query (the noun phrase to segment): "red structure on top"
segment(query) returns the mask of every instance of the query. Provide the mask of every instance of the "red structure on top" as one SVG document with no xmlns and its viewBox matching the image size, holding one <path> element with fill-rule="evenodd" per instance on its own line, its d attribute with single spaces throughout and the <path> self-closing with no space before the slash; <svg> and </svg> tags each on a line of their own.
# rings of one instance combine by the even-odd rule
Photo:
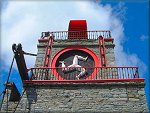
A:
<svg viewBox="0 0 150 113">
<path fill-rule="evenodd" d="M 74 38 L 81 39 L 88 39 L 87 30 L 87 25 L 86 20 L 70 20 L 68 31 L 68 39 L 76 39 Z"/>
<path fill-rule="evenodd" d="M 21 78 L 24 83 L 47 82 L 101 82 L 114 82 L 119 81 L 117 82 L 130 81 L 143 81 L 144 79 L 139 77 L 138 68 L 139 67 L 133 66 L 124 67 L 110 66 L 107 65 L 106 54 L 106 46 L 104 42 L 111 41 L 113 41 L 113 38 L 111 36 L 110 31 L 87 31 L 87 25 L 86 20 L 71 20 L 69 24 L 68 31 L 45 32 L 42 32 L 41 39 L 39 39 L 39 43 L 41 43 L 42 47 L 46 47 L 42 49 L 45 51 L 45 55 L 43 52 L 43 65 L 40 67 L 36 67 L 27 69 L 24 57 L 23 56 L 25 53 L 22 49 L 21 45 L 15 46 L 17 45 L 13 45 L 13 50 Z M 88 63 L 83 63 L 85 64 L 80 67 L 76 67 L 76 70 L 81 70 L 83 66 L 85 68 L 86 68 L 88 74 L 84 77 L 86 78 L 81 78 L 81 80 L 76 80 L 75 75 L 78 75 L 78 71 L 76 71 L 69 73 L 63 73 L 62 71 L 62 67 L 59 66 L 59 61 L 66 60 L 70 62 L 72 58 L 75 54 L 79 54 L 84 57 L 88 56 Z M 63 41 L 66 42 L 66 40 L 70 41 L 71 42 L 75 41 L 76 42 L 80 42 L 81 40 L 79 39 L 86 39 L 81 41 L 90 41 L 94 40 L 96 43 L 97 50 L 97 54 L 94 54 L 94 52 L 88 48 L 84 47 L 80 44 L 81 45 L 71 45 L 69 44 L 65 46 L 67 46 L 56 53 L 55 56 L 52 56 L 53 47 L 55 47 L 55 43 Z M 30 77 L 29 78 L 28 73 L 31 73 Z M 69 69 L 74 68 L 73 66 Z M 99 57 L 97 56 L 95 55 L 99 55 Z M 91 64 L 93 65 L 88 65 Z"/>
</svg>

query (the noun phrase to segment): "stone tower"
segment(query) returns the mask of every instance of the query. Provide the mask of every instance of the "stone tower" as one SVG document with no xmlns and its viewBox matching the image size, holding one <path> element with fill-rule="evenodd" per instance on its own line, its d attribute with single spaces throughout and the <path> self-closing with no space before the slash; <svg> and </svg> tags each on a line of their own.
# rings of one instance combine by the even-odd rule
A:
<svg viewBox="0 0 150 113">
<path fill-rule="evenodd" d="M 9 99 L 5 96 L 2 107 L 1 112 L 27 112 L 44 113 L 42 112 L 57 113 L 67 112 L 74 113 L 84 113 L 117 112 L 126 112 L 124 113 L 133 112 L 148 112 L 145 98 L 144 87 L 145 86 L 143 77 L 141 79 L 138 71 L 138 67 L 130 67 L 132 66 L 120 67 L 116 66 L 115 59 L 114 50 L 115 44 L 110 31 L 87 31 L 87 25 L 86 20 L 70 20 L 68 31 L 50 32 L 42 32 L 41 38 L 37 41 L 39 42 L 37 46 L 38 51 L 34 68 L 26 69 L 26 65 L 24 60 L 22 47 L 18 46 L 15 46 L 14 52 L 19 72 L 23 82 L 23 88 L 24 88 L 22 96 L 20 96 L 14 83 L 9 84 L 5 84 L 11 87 L 8 87 Z"/>
</svg>

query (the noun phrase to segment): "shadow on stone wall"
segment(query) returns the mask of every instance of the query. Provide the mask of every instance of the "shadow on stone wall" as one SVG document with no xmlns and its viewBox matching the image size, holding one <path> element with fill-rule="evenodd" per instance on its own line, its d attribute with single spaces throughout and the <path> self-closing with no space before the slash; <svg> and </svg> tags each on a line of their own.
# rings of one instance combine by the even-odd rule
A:
<svg viewBox="0 0 150 113">
<path fill-rule="evenodd" d="M 27 108 L 29 112 L 30 113 L 30 112 L 32 109 L 30 108 L 33 108 L 31 105 L 35 104 L 37 100 L 37 95 L 36 88 L 30 88 L 26 90 L 26 92 L 28 103 L 28 107 Z"/>
</svg>

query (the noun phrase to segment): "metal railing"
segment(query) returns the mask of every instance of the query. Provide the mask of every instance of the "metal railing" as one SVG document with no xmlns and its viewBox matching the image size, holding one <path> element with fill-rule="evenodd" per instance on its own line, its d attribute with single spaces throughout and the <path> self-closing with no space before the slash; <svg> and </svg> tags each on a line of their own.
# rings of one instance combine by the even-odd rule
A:
<svg viewBox="0 0 150 113">
<path fill-rule="evenodd" d="M 110 31 L 105 31 L 107 30 L 103 31 L 100 31 L 101 30 L 97 31 L 63 31 L 49 32 L 42 32 L 41 37 L 41 39 L 43 39 L 48 36 L 54 36 L 54 40 L 65 40 L 69 39 L 70 36 L 70 39 L 77 39 L 76 37 L 78 37 L 78 39 L 82 39 L 86 39 L 86 37 L 89 39 L 98 39 L 99 36 L 101 36 L 105 38 L 111 38 L 111 34 Z"/>
<path fill-rule="evenodd" d="M 130 79 L 139 78 L 139 76 L 138 67 L 84 67 L 86 69 L 86 73 L 82 76 L 79 78 L 82 80 L 95 80 L 112 79 Z M 30 74 L 31 76 L 31 80 L 77 80 L 76 76 L 79 75 L 83 67 L 70 67 L 69 70 L 70 71 L 64 72 L 63 73 L 62 68 L 58 67 L 59 68 L 42 67 L 40 68 L 33 68 L 29 69 Z"/>
</svg>

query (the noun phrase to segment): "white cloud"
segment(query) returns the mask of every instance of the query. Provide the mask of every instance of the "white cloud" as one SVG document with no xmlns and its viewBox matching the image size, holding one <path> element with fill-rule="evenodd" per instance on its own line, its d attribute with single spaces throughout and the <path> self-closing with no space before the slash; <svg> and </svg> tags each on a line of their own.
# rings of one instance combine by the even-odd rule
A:
<svg viewBox="0 0 150 113">
<path fill-rule="evenodd" d="M 140 38 L 141 41 L 144 41 L 148 39 L 148 36 L 142 35 Z"/>
<path fill-rule="evenodd" d="M 136 54 L 128 54 L 124 52 L 122 44 L 125 37 L 124 36 L 124 29 L 122 21 L 118 18 L 119 13 L 122 16 L 120 12 L 116 14 L 116 12 L 113 12 L 113 8 L 108 4 L 107 5 L 97 4 L 96 2 L 84 1 L 49 1 L 9 1 L 9 2 L 8 6 L 2 11 L 1 19 L 2 27 L 1 33 L 2 31 L 2 58 L 3 60 L 7 59 L 7 64 L 10 64 L 10 60 L 12 56 L 11 45 L 14 43 L 22 43 L 24 51 L 36 53 L 36 46 L 38 42 L 37 41 L 40 37 L 40 33 L 43 31 L 63 31 L 68 29 L 68 24 L 71 19 L 86 19 L 88 24 L 88 30 L 111 30 L 112 32 L 112 36 L 115 40 L 116 47 L 115 49 L 116 57 L 118 65 L 134 65 L 136 66 L 145 65 L 138 57 Z M 29 66 L 33 66 L 35 59 L 32 59 L 28 58 L 27 61 L 29 65 Z M 123 5 L 119 6 L 119 8 L 122 9 Z M 125 13 L 124 11 L 121 12 Z M 141 62 L 140 64 L 138 63 Z"/>
</svg>

